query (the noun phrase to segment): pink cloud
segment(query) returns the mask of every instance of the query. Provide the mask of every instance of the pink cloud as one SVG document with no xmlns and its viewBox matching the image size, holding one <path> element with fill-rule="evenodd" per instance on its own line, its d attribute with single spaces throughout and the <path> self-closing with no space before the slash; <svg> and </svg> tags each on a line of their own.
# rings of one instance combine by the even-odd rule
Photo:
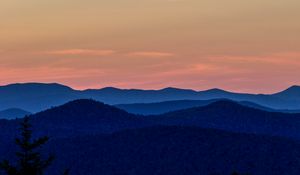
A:
<svg viewBox="0 0 300 175">
<path fill-rule="evenodd" d="M 165 52 L 148 51 L 141 51 L 139 52 L 133 52 L 128 54 L 128 55 L 133 56 L 149 57 L 170 57 L 175 55 L 173 53 Z"/>
<path fill-rule="evenodd" d="M 53 55 L 70 56 L 102 56 L 113 55 L 115 54 L 119 56 L 144 57 L 154 57 L 152 58 L 159 57 L 171 57 L 175 55 L 175 54 L 169 52 L 149 51 L 145 51 L 125 52 L 119 52 L 115 50 L 111 50 L 85 49 L 65 49 L 61 50 L 55 50 L 51 51 L 41 52 L 43 54 Z M 1 54 L 1 49 L 0 52 Z"/>
<path fill-rule="evenodd" d="M 114 51 L 110 52 L 109 59 L 99 59 L 96 57 L 87 57 L 90 55 L 100 55 L 104 54 L 103 50 L 81 49 L 71 49 L 69 50 L 59 50 L 50 52 L 41 59 L 40 55 L 33 55 L 30 62 L 26 59 L 9 59 L 13 56 L 4 59 L 0 64 L 0 76 L 4 78 L 0 79 L 0 83 L 15 82 L 37 81 L 44 82 L 58 82 L 69 85 L 76 88 L 82 89 L 94 87 L 98 88 L 106 86 L 117 86 L 123 88 L 136 88 L 153 89 L 162 88 L 168 86 L 197 89 L 202 90 L 216 87 L 239 92 L 251 92 L 266 93 L 278 91 L 294 84 L 299 84 L 300 65 L 299 61 L 300 57 L 300 52 L 274 53 L 259 55 L 196 55 L 180 57 L 174 54 L 166 52 L 146 52 Z M 57 56 L 71 55 L 72 59 L 64 58 L 53 59 L 52 55 Z M 46 54 L 41 52 L 38 54 Z"/>
<path fill-rule="evenodd" d="M 102 50 L 86 49 L 69 49 L 67 50 L 61 50 L 51 51 L 45 52 L 46 54 L 57 55 L 74 55 L 74 56 L 78 55 L 82 55 L 97 56 L 102 56 L 114 54 L 116 52 L 113 50 Z"/>
</svg>

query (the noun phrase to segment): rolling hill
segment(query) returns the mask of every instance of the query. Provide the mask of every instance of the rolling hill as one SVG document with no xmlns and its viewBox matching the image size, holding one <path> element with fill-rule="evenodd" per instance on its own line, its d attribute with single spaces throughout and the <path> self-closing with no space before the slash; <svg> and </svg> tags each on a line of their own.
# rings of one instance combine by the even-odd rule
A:
<svg viewBox="0 0 300 175">
<path fill-rule="evenodd" d="M 159 123 L 166 125 L 194 126 L 226 130 L 235 132 L 263 134 L 264 135 L 281 136 L 293 138 L 300 139 L 300 113 L 290 114 L 275 112 L 269 112 L 244 106 L 232 101 L 224 100 L 222 101 L 218 101 L 202 107 L 197 107 L 168 113 L 161 115 L 151 117 L 152 122 L 154 120 Z"/>
<path fill-rule="evenodd" d="M 49 151 L 57 152 L 58 157 L 61 161 L 57 169 L 70 166 L 74 167 L 70 173 L 78 175 L 83 175 L 87 174 L 92 175 L 102 174 L 106 175 L 123 174 L 139 175 L 166 174 L 170 175 L 185 174 L 194 175 L 205 174 L 209 175 L 211 174 L 230 175 L 234 170 L 244 174 L 267 175 L 265 174 L 280 175 L 284 174 L 297 175 L 300 173 L 300 143 L 280 138 L 226 132 L 218 130 L 204 129 L 192 127 L 161 127 L 146 128 L 122 131 L 106 136 L 95 137 L 74 138 L 67 140 L 54 141 Z M 72 162 L 71 166 L 68 162 Z"/>
<path fill-rule="evenodd" d="M 126 130 L 110 134 L 68 138 L 52 139 L 43 151 L 53 153 L 57 156 L 53 166 L 48 171 L 48 175 L 60 175 L 62 170 L 68 166 L 71 170 L 70 174 L 77 175 L 96 175 L 100 174 L 105 175 L 127 174 L 134 175 L 150 175 L 157 174 L 161 175 L 165 174 L 172 175 L 182 174 L 197 175 L 201 174 L 214 175 L 231 175 L 232 172 L 237 171 L 244 174 L 263 175 L 269 174 L 276 175 L 288 174 L 289 175 L 298 175 L 300 171 L 299 167 L 300 163 L 300 143 L 287 139 L 249 134 L 240 134 L 211 129 L 203 129 L 195 127 L 161 126 L 155 127 Z M 13 149 L 11 148 L 3 155 L 6 157 L 12 157 Z"/>
<path fill-rule="evenodd" d="M 123 104 L 115 105 L 115 106 L 128 112 L 131 113 L 142 115 L 157 115 L 166 113 L 174 111 L 186 109 L 196 107 L 206 106 L 206 105 L 222 100 L 226 100 L 224 99 L 214 99 L 210 100 L 184 100 L 168 101 L 153 103 L 141 103 L 127 104 Z M 238 103 L 244 106 L 245 106 L 266 111 L 271 112 L 293 113 L 300 113 L 300 110 L 278 110 L 262 106 L 251 102 L 244 101 L 240 101 L 236 103 Z"/>
<path fill-rule="evenodd" d="M 198 107 L 177 111 L 155 116 L 142 116 L 131 114 L 121 109 L 92 100 L 76 100 L 30 116 L 33 127 L 34 137 L 47 135 L 51 137 L 51 141 L 44 151 L 57 154 L 57 158 L 54 165 L 49 171 L 49 175 L 61 174 L 61 170 L 67 167 L 71 168 L 71 174 L 78 175 L 95 175 L 100 173 L 105 175 L 122 174 L 200 174 L 229 174 L 234 171 L 258 175 L 272 174 L 276 175 L 283 174 L 295 175 L 299 174 L 300 156 L 300 114 L 288 114 L 264 111 L 241 105 L 232 101 L 224 100 L 211 103 L 206 106 Z M 0 120 L 0 152 L 1 158 L 11 158 L 15 150 L 13 141 L 19 127 L 20 118 L 15 120 Z"/>
<path fill-rule="evenodd" d="M 205 106 L 214 102 L 218 101 L 218 99 L 213 99 L 215 100 L 184 100 L 168 101 L 153 103 L 141 103 L 127 104 L 123 104 L 115 105 L 115 107 L 122 109 L 130 113 L 138 114 L 143 115 L 157 115 L 169 112 L 174 111 L 191 108 L 194 107 Z"/>
<path fill-rule="evenodd" d="M 96 134 L 109 133 L 123 129 L 132 128 L 137 128 L 141 127 L 146 126 L 146 121 L 142 120 L 142 118 L 135 115 L 131 114 L 112 106 L 106 105 L 102 103 L 91 100 L 86 100 L 82 99 L 69 102 L 63 105 L 46 110 L 29 116 L 34 127 L 33 129 L 36 135 L 49 135 L 53 137 L 67 137 L 85 135 Z M 19 127 L 18 123 L 19 123 L 21 119 L 14 120 L 0 120 L 0 126 L 1 130 L 0 135 L 0 148 L 1 146 L 1 138 L 11 138 L 15 136 Z"/>
<path fill-rule="evenodd" d="M 11 108 L 9 109 L 5 109 L 7 110 L 0 111 L 0 119 L 11 119 L 22 118 L 27 115 L 30 115 L 31 113 L 27 111 L 20 109 L 15 108 Z"/>
<path fill-rule="evenodd" d="M 92 100 L 76 100 L 57 107 L 55 107 L 30 116 L 36 131 L 40 136 L 44 134 L 59 137 L 74 136 L 83 135 L 109 133 L 125 129 L 139 128 L 148 126 L 161 125 L 196 126 L 204 128 L 208 128 L 219 129 L 242 133 L 254 133 L 273 136 L 280 136 L 297 139 L 300 139 L 300 114 L 290 114 L 273 112 L 269 112 L 244 106 L 232 101 L 225 100 L 212 103 L 206 106 L 187 109 L 154 116 L 141 116 L 129 113 L 121 109 Z M 8 120 L 0 120 L 0 126 L 2 130 L 0 136 L 4 136 L 9 135 L 18 128 L 18 120 L 6 121 Z"/>
</svg>

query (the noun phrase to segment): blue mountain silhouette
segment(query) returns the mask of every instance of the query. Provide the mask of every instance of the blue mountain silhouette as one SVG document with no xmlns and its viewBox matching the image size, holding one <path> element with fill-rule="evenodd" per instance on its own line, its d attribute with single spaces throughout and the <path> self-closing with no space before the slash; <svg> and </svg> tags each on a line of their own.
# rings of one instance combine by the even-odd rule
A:
<svg viewBox="0 0 300 175">
<path fill-rule="evenodd" d="M 142 115 L 154 115 L 163 114 L 169 112 L 186 109 L 196 107 L 206 106 L 207 105 L 221 100 L 223 99 L 213 99 L 211 100 L 182 100 L 168 101 L 153 103 L 141 103 L 127 104 L 123 104 L 115 105 L 115 106 L 128 112 L 131 113 Z M 300 113 L 300 110 L 282 110 L 274 109 L 259 105 L 258 104 L 246 101 L 240 101 L 236 103 L 238 103 L 244 106 L 250 107 L 252 108 L 259 109 L 271 112 L 293 113 Z"/>
<path fill-rule="evenodd" d="M 56 163 L 49 170 L 49 174 L 53 175 L 60 174 L 60 170 L 65 167 L 70 167 L 73 175 L 83 175 L 88 174 L 92 175 L 101 174 L 109 175 L 118 174 L 187 174 L 229 174 L 234 171 L 259 175 L 270 174 L 278 175 L 283 174 L 295 175 L 299 174 L 300 152 L 300 114 L 290 114 L 265 111 L 241 105 L 235 102 L 227 100 L 216 101 L 205 106 L 187 109 L 154 116 L 143 116 L 131 114 L 115 107 L 92 100 L 77 100 L 29 116 L 33 127 L 34 137 L 47 135 L 52 138 L 48 146 L 42 151 L 55 153 L 57 157 Z M 15 120 L 0 120 L 0 153 L 1 157 L 10 159 L 15 151 L 13 141 L 19 127 L 20 118 Z"/>
<path fill-rule="evenodd" d="M 0 111 L 0 119 L 11 119 L 22 118 L 27 115 L 30 115 L 31 113 L 27 111 L 21 109 L 15 108 L 11 108 L 9 109 L 5 109 L 7 110 Z"/>
<path fill-rule="evenodd" d="M 126 89 L 119 89 L 111 87 L 100 89 L 92 89 L 80 91 L 60 84 L 24 83 L 26 84 L 14 84 L 0 87 L 0 110 L 4 110 L 10 108 L 18 108 L 33 112 L 38 112 L 54 106 L 58 106 L 73 100 L 85 98 L 88 99 L 94 99 L 111 105 L 120 104 L 145 103 L 149 103 L 179 100 L 207 100 L 224 98 L 239 101 L 247 101 L 270 108 L 285 110 L 296 110 L 300 109 L 300 89 L 298 86 L 294 86 L 280 93 L 264 95 L 262 94 L 249 94 L 228 92 L 220 89 L 213 89 L 205 91 L 198 91 L 173 88 L 167 88 L 159 90 L 148 90 Z"/>
</svg>

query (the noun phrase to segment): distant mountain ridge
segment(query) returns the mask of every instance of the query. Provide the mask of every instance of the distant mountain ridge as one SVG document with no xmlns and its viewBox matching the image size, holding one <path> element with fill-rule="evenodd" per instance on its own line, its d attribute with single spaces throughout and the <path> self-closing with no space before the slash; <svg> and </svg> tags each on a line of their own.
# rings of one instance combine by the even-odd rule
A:
<svg viewBox="0 0 300 175">
<path fill-rule="evenodd" d="M 172 112 L 161 115 L 151 117 L 150 116 L 151 120 L 157 121 L 166 125 L 192 126 L 196 126 L 204 128 L 211 128 L 225 130 L 234 132 L 245 133 L 252 133 L 266 135 L 288 137 L 293 138 L 300 139 L 300 113 L 291 114 L 276 112 L 268 112 L 263 110 L 257 109 L 250 107 L 244 106 L 235 102 L 227 100 L 218 101 L 202 107 L 196 107 Z"/>
<path fill-rule="evenodd" d="M 274 94 L 275 97 L 290 99 L 295 100 L 299 100 L 300 94 L 300 86 L 293 86 L 281 92 Z"/>
<path fill-rule="evenodd" d="M 21 109 L 15 108 L 11 108 L 9 109 L 5 109 L 7 110 L 0 111 L 0 119 L 11 119 L 22 118 L 27 115 L 29 115 L 32 113 Z"/>
<path fill-rule="evenodd" d="M 273 94 L 257 94 L 235 93 L 226 91 L 219 89 L 214 89 L 203 91 L 197 91 L 184 89 L 172 88 L 171 87 L 159 90 L 120 89 L 111 87 L 99 89 L 75 90 L 67 86 L 55 83 L 51 84 L 33 83 L 26 83 L 24 84 L 15 84 L 4 86 L 0 86 L 0 110 L 4 110 L 10 108 L 19 108 L 33 112 L 38 112 L 49 108 L 53 106 L 61 105 L 70 101 L 78 99 L 94 99 L 112 105 L 121 104 L 144 103 L 153 103 L 166 101 L 183 100 L 208 100 L 224 98 L 236 101 L 246 101 L 258 104 L 269 108 L 285 110 L 296 110 L 300 109 L 300 90 L 299 86 L 293 86 L 281 92 Z"/>
<path fill-rule="evenodd" d="M 174 111 L 180 110 L 197 107 L 202 107 L 221 100 L 227 100 L 225 99 L 214 99 L 210 100 L 182 100 L 168 101 L 153 103 L 143 103 L 125 104 L 113 105 L 115 106 L 126 111 L 130 113 L 142 115 L 157 115 L 166 113 Z M 278 110 L 262 106 L 251 102 L 245 101 L 235 101 L 238 103 L 244 106 L 245 106 L 266 111 L 271 112 L 293 113 L 300 113 L 300 110 Z"/>
<path fill-rule="evenodd" d="M 27 83 L 23 84 L 13 84 L 5 86 L 0 86 L 0 110 L 11 108 L 19 108 L 28 111 L 34 112 L 38 112 L 49 108 L 55 106 L 61 105 L 69 101 L 74 100 L 80 98 L 80 95 L 74 90 L 69 87 L 55 83 L 51 84 L 31 83 Z"/>
</svg>

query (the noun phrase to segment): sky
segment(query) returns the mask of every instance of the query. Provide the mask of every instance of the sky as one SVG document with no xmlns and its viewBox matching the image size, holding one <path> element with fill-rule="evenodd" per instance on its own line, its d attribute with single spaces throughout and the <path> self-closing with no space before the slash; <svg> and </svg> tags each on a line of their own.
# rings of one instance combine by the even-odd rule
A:
<svg viewBox="0 0 300 175">
<path fill-rule="evenodd" d="M 0 0 L 0 85 L 21 82 L 58 82 L 72 87 L 76 89 L 97 88 L 112 86 L 122 88 L 158 89 L 166 87 L 174 87 L 201 90 L 213 88 L 220 88 L 236 92 L 271 93 L 284 89 L 292 85 L 300 85 L 300 0 L 251 0 L 245 1 L 235 0 L 98 0 Z"/>
</svg>

